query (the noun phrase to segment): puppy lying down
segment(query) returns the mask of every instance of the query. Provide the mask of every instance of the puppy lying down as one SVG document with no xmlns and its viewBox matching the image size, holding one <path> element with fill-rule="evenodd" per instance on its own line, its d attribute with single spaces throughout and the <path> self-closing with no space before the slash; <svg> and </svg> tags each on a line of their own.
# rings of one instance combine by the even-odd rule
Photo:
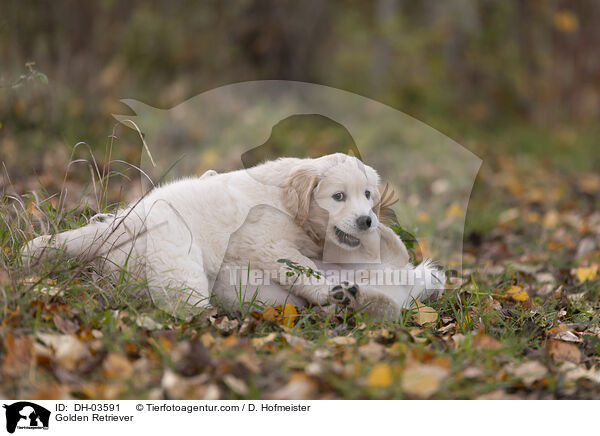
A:
<svg viewBox="0 0 600 436">
<path fill-rule="evenodd" d="M 381 206 L 380 181 L 376 171 L 353 157 L 338 153 L 315 159 L 282 158 L 248 169 L 219 174 L 211 171 L 199 178 L 184 179 L 158 187 L 138 201 L 112 214 L 96 215 L 87 226 L 54 235 L 41 236 L 30 241 L 22 250 L 24 263 L 32 265 L 41 258 L 76 257 L 93 263 L 100 274 L 117 278 L 123 271 L 147 283 L 151 298 L 160 307 L 174 313 L 187 313 L 212 305 L 234 308 L 249 300 L 275 305 L 289 303 L 299 306 L 312 305 L 331 311 L 341 306 L 365 310 L 376 317 L 396 317 L 401 309 L 442 290 L 446 276 L 428 261 L 415 267 L 410 264 L 406 248 L 398 236 L 378 219 Z"/>
</svg>

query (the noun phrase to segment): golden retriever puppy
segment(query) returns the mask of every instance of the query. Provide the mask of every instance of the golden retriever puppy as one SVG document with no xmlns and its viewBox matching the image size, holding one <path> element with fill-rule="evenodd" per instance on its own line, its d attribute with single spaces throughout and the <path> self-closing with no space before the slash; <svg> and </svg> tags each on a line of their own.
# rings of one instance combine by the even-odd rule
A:
<svg viewBox="0 0 600 436">
<path fill-rule="evenodd" d="M 270 282 L 258 287 L 256 296 L 259 301 L 276 302 L 282 299 L 299 304 L 358 306 L 363 300 L 360 287 L 348 280 L 336 280 L 317 273 L 325 265 L 367 264 L 388 265 L 398 269 L 408 266 L 408 254 L 400 239 L 388 228 L 378 222 L 379 178 L 375 170 L 353 157 L 338 153 L 315 159 L 282 158 L 248 169 L 181 180 L 156 188 L 140 200 L 113 215 L 103 214 L 92 218 L 87 226 L 55 235 L 38 237 L 23 247 L 23 258 L 29 261 L 45 256 L 77 256 L 95 263 L 101 273 L 117 275 L 125 268 L 128 273 L 147 282 L 151 297 L 161 307 L 173 311 L 206 307 L 211 303 L 230 304 L 240 297 L 234 276 L 230 272 L 241 267 L 268 275 Z"/>
</svg>

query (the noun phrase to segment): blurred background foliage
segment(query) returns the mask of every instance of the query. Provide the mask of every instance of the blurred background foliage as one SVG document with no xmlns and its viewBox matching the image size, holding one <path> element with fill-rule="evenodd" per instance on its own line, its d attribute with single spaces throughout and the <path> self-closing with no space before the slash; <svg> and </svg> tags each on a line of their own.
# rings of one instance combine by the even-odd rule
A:
<svg viewBox="0 0 600 436">
<path fill-rule="evenodd" d="M 19 191 L 39 188 L 39 181 L 50 190 L 59 187 L 74 144 L 83 141 L 102 155 L 116 122 L 112 113 L 132 113 L 118 100 L 131 97 L 156 107 L 169 108 L 201 92 L 232 82 L 266 79 L 300 80 L 336 87 L 379 100 L 417 118 L 459 142 L 484 159 L 483 173 L 507 167 L 527 168 L 546 166 L 554 171 L 576 173 L 600 167 L 597 145 L 600 110 L 600 2 L 594 0 L 564 1 L 481 0 L 423 1 L 394 0 L 321 2 L 317 0 L 291 1 L 127 1 L 103 0 L 94 2 L 3 0 L 0 17 L 0 156 L 5 167 L 0 182 Z M 138 162 L 141 145 L 136 133 L 121 127 L 113 155 Z"/>
</svg>

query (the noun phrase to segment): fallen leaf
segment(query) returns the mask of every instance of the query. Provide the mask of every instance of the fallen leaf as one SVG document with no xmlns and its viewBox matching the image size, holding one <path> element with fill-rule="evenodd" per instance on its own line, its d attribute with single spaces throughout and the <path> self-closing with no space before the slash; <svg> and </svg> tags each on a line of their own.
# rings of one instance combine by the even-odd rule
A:
<svg viewBox="0 0 600 436">
<path fill-rule="evenodd" d="M 569 362 L 567 363 L 573 366 L 566 367 L 568 368 L 565 372 L 566 380 L 576 380 L 581 378 L 585 378 L 600 384 L 600 371 L 594 367 L 588 369 L 582 366 L 575 365 Z M 563 369 L 568 364 L 563 364 Z"/>
<path fill-rule="evenodd" d="M 75 335 L 62 335 L 38 333 L 37 338 L 47 346 L 51 347 L 54 352 L 54 359 L 59 365 L 69 370 L 74 370 L 79 362 L 90 355 L 90 353 L 86 346 Z"/>
<path fill-rule="evenodd" d="M 292 304 L 286 303 L 283 309 L 283 314 L 281 324 L 285 326 L 290 328 L 294 326 L 298 316 L 298 312 Z"/>
<path fill-rule="evenodd" d="M 149 316 L 144 314 L 140 316 L 136 319 L 136 323 L 139 327 L 144 328 L 148 330 L 158 330 L 162 328 L 162 325 L 158 323 L 150 317 Z"/>
<path fill-rule="evenodd" d="M 338 336 L 331 338 L 327 341 L 329 343 L 328 344 L 345 346 L 348 345 L 352 345 L 356 343 L 356 339 L 354 337 L 348 336 Z"/>
<path fill-rule="evenodd" d="M 219 321 L 214 323 L 213 326 L 223 334 L 226 335 L 232 334 L 240 325 L 238 319 L 231 319 L 228 317 L 222 317 Z"/>
<path fill-rule="evenodd" d="M 463 213 L 462 209 L 458 203 L 453 203 L 446 209 L 445 214 L 446 217 L 460 217 Z"/>
<path fill-rule="evenodd" d="M 381 363 L 374 366 L 369 373 L 367 377 L 367 385 L 371 387 L 386 387 L 392 385 L 392 372 L 390 366 L 383 363 Z"/>
<path fill-rule="evenodd" d="M 595 264 L 589 267 L 582 267 L 576 268 L 573 272 L 573 274 L 577 279 L 580 283 L 585 283 L 584 282 L 593 280 L 596 278 L 598 270 L 598 265 Z"/>
<path fill-rule="evenodd" d="M 245 396 L 249 394 L 249 389 L 246 383 L 242 380 L 230 374 L 223 375 L 223 382 L 233 391 L 239 395 Z"/>
<path fill-rule="evenodd" d="M 293 372 L 287 384 L 272 392 L 266 395 L 266 399 L 277 400 L 306 400 L 312 398 L 317 390 L 317 384 L 308 376 L 301 372 Z"/>
<path fill-rule="evenodd" d="M 178 372 L 187 377 L 193 376 L 201 372 L 210 364 L 211 360 L 208 351 L 201 340 L 195 340 L 191 341 L 186 341 L 178 342 L 174 347 L 171 353 L 171 357 Z"/>
<path fill-rule="evenodd" d="M 132 376 L 133 371 L 133 367 L 129 360 L 124 356 L 119 354 L 113 353 L 109 353 L 106 357 L 103 363 L 103 374 L 107 377 L 113 379 L 127 379 Z"/>
<path fill-rule="evenodd" d="M 281 325 L 289 328 L 293 327 L 298 317 L 298 311 L 292 304 L 286 303 L 285 306 L 266 306 L 262 314 L 264 320 L 268 320 L 273 321 Z"/>
<path fill-rule="evenodd" d="M 53 321 L 57 328 L 63 333 L 68 334 L 72 334 L 76 333 L 79 329 L 79 325 L 73 321 L 67 320 L 61 317 L 55 313 L 53 317 Z"/>
<path fill-rule="evenodd" d="M 477 346 L 484 349 L 491 350 L 501 348 L 501 343 L 496 339 L 490 336 L 485 334 L 485 330 L 481 327 L 478 332 L 473 339 L 473 343 Z"/>
<path fill-rule="evenodd" d="M 582 353 L 580 349 L 574 344 L 562 341 L 551 339 L 549 339 L 546 344 L 546 348 L 549 354 L 552 359 L 558 362 L 565 362 L 567 361 L 577 363 L 581 361 L 582 357 Z"/>
<path fill-rule="evenodd" d="M 435 365 L 429 365 L 417 365 L 406 368 L 402 374 L 402 387 L 405 393 L 414 396 L 424 398 L 429 397 L 439 389 L 443 380 L 448 376 L 448 369 Z"/>
<path fill-rule="evenodd" d="M 267 336 L 256 338 L 252 338 L 252 343 L 254 346 L 259 348 L 271 343 L 275 341 L 277 334 L 276 332 L 272 332 L 267 335 Z"/>
<path fill-rule="evenodd" d="M 263 317 L 264 320 L 268 320 L 275 321 L 277 320 L 280 314 L 280 311 L 279 311 L 272 306 L 266 306 L 262 313 Z"/>
<path fill-rule="evenodd" d="M 572 331 L 562 331 L 560 332 L 549 332 L 547 335 L 553 339 L 568 342 L 580 343 L 584 341 Z"/>
<path fill-rule="evenodd" d="M 35 357 L 35 351 L 33 342 L 29 336 L 15 337 L 12 333 L 7 333 L 3 339 L 3 348 L 5 349 L 4 362 L 3 360 L 2 370 L 5 375 L 11 377 L 17 377 L 24 371 L 28 369 Z"/>
<path fill-rule="evenodd" d="M 413 321 L 418 324 L 424 326 L 430 326 L 435 325 L 438 319 L 438 313 L 434 309 L 423 304 L 417 301 L 416 304 L 415 311 L 412 317 Z"/>
<path fill-rule="evenodd" d="M 367 359 L 369 362 L 374 363 L 381 360 L 385 353 L 385 347 L 382 345 L 374 341 L 371 341 L 366 344 L 362 345 L 358 348 L 359 354 Z"/>
<path fill-rule="evenodd" d="M 527 292 L 522 288 L 519 286 L 514 286 L 510 287 L 506 292 L 513 300 L 521 302 L 528 300 L 529 296 Z"/>
<path fill-rule="evenodd" d="M 525 386 L 530 387 L 534 383 L 544 378 L 548 372 L 547 368 L 538 361 L 526 361 L 524 362 L 514 362 L 506 366 L 505 369 L 508 373 L 521 380 Z"/>
<path fill-rule="evenodd" d="M 312 344 L 313 343 L 301 337 L 297 336 L 287 333 L 282 333 L 282 335 L 286 341 L 286 342 L 292 346 L 301 346 L 302 348 L 306 348 Z"/>
</svg>

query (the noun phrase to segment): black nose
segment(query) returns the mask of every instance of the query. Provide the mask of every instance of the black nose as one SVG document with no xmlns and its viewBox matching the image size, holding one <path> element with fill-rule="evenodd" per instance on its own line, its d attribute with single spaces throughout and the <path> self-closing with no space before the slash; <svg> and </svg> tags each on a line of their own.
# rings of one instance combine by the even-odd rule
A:
<svg viewBox="0 0 600 436">
<path fill-rule="evenodd" d="M 366 230 L 370 228 L 372 223 L 371 217 L 367 216 L 359 216 L 356 221 L 357 227 L 361 230 Z"/>
</svg>

